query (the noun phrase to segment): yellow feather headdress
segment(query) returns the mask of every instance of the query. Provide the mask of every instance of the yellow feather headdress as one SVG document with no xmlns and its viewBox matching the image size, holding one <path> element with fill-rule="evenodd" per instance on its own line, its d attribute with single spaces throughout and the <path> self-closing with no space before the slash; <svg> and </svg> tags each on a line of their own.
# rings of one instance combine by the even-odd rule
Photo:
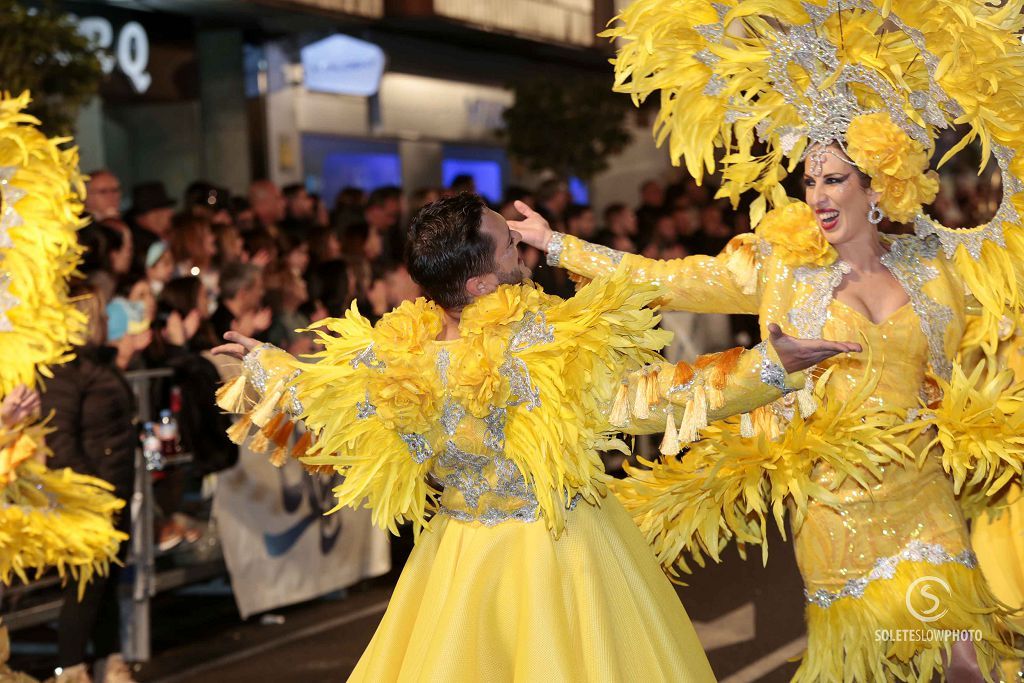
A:
<svg viewBox="0 0 1024 683">
<path fill-rule="evenodd" d="M 1019 257 L 1024 256 L 1019 210 L 1024 208 L 1024 161 L 1016 155 L 1024 146 L 1024 127 L 1018 123 L 1024 100 L 1023 0 L 989 3 L 978 0 L 727 0 L 635 0 L 604 35 L 618 40 L 615 89 L 630 94 L 637 103 L 660 91 L 661 107 L 654 126 L 658 144 L 667 142 L 673 164 L 684 163 L 695 180 L 720 169 L 723 181 L 717 195 L 737 203 L 741 194 L 752 190 L 751 222 L 755 227 L 770 207 L 790 203 L 781 183 L 815 145 L 839 144 L 872 179 L 897 220 L 913 221 L 919 235 L 937 235 L 947 258 L 953 258 L 989 314 L 989 333 L 1006 305 L 1018 308 L 1024 303 Z M 920 208 L 936 195 L 934 175 L 925 172 L 942 132 L 961 137 L 936 165 L 940 166 L 974 140 L 981 144 L 981 168 L 994 156 L 1002 173 L 1003 199 L 993 219 L 984 225 L 962 230 L 946 229 Z M 893 144 L 903 150 L 894 159 Z"/>
</svg>

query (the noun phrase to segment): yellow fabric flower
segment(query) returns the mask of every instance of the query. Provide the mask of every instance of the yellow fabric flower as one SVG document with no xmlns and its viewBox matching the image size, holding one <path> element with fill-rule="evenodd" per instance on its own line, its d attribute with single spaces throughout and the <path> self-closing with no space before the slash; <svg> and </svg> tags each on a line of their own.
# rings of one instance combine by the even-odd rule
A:
<svg viewBox="0 0 1024 683">
<path fill-rule="evenodd" d="M 871 177 L 873 189 L 880 194 L 879 206 L 891 219 L 900 222 L 912 221 L 921 210 L 923 205 L 933 201 L 938 191 L 938 176 L 932 171 L 927 171 L 929 160 L 927 152 L 921 144 L 913 140 L 883 112 L 855 117 L 847 130 L 847 153 L 860 169 Z"/>
<path fill-rule="evenodd" d="M 507 340 L 504 335 L 494 334 L 481 334 L 470 338 L 453 350 L 452 365 L 453 370 L 449 388 L 452 397 L 458 401 L 475 417 L 484 418 L 489 414 L 492 406 L 500 406 L 506 404 L 510 388 L 507 380 L 500 370 L 506 355 Z"/>
<path fill-rule="evenodd" d="M 492 329 L 496 326 L 517 322 L 524 316 L 527 310 L 538 310 L 544 303 L 544 295 L 532 282 L 519 285 L 502 285 L 495 292 L 477 299 L 464 309 L 460 324 L 460 332 L 464 335 L 477 334 Z"/>
<path fill-rule="evenodd" d="M 821 266 L 833 263 L 837 257 L 835 250 L 827 241 L 816 223 L 812 209 L 805 202 L 792 202 L 767 213 L 754 232 L 769 243 L 787 265 L 812 265 Z"/>
<path fill-rule="evenodd" d="M 384 372 L 371 371 L 367 383 L 372 403 L 376 406 L 377 415 L 387 428 L 406 433 L 421 433 L 427 431 L 436 420 L 441 408 L 441 397 L 437 383 L 432 375 L 423 371 L 422 364 L 415 359 L 401 360 L 391 360 Z"/>
<path fill-rule="evenodd" d="M 391 354 L 420 354 L 424 352 L 425 346 L 438 338 L 443 328 L 443 323 L 440 310 L 435 303 L 420 298 L 416 300 L 404 302 L 396 309 L 382 318 L 375 327 L 374 338 L 381 355 L 385 357 Z"/>
</svg>

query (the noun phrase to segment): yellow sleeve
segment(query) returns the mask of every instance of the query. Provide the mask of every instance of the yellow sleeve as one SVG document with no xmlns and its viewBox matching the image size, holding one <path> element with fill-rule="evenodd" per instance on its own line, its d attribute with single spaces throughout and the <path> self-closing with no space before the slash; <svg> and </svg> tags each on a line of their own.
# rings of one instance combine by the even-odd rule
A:
<svg viewBox="0 0 1024 683">
<path fill-rule="evenodd" d="M 613 426 L 631 434 L 666 433 L 661 449 L 663 454 L 673 455 L 700 436 L 699 432 L 711 422 L 752 411 L 804 386 L 806 379 L 805 372 L 786 373 L 770 342 L 765 341 L 750 350 L 739 347 L 718 353 L 702 355 L 692 365 L 681 361 L 675 365 L 665 362 L 650 365 L 640 371 L 631 373 L 624 380 L 609 419 Z"/>
<path fill-rule="evenodd" d="M 682 259 L 657 260 L 613 250 L 606 247 L 589 243 L 569 235 L 554 233 L 548 250 L 548 264 L 565 268 L 573 273 L 590 278 L 609 274 L 621 267 L 634 284 L 644 284 L 662 287 L 665 293 L 657 302 L 664 309 L 735 314 L 756 314 L 759 308 L 762 255 L 758 238 L 749 233 L 734 237 L 719 256 L 693 256 Z"/>
<path fill-rule="evenodd" d="M 354 306 L 343 318 L 324 320 L 315 326 L 322 349 L 303 362 L 268 344 L 253 350 L 244 360 L 242 376 L 222 389 L 217 402 L 223 409 L 243 415 L 228 434 L 237 444 L 245 441 L 256 426 L 249 448 L 260 453 L 275 448 L 270 460 L 277 465 L 290 455 L 300 459 L 309 470 L 338 472 L 345 478 L 334 490 L 337 507 L 370 507 L 374 524 L 397 534 L 398 524 L 411 520 L 416 533 L 426 525 L 428 514 L 436 504 L 437 491 L 428 484 L 427 475 L 432 463 L 433 450 L 422 434 L 401 434 L 378 413 L 370 390 L 374 380 L 386 379 L 390 370 L 374 354 L 373 328 Z M 293 430 L 299 420 L 307 429 L 294 446 L 289 446 Z"/>
</svg>

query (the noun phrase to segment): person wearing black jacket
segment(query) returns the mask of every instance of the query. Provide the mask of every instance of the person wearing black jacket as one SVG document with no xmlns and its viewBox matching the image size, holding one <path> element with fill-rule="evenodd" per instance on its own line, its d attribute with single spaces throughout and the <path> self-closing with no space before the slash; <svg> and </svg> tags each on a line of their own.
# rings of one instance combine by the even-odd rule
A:
<svg viewBox="0 0 1024 683">
<path fill-rule="evenodd" d="M 70 362 L 53 367 L 53 377 L 47 381 L 41 398 L 42 414 L 54 413 L 50 425 L 54 430 L 45 439 L 53 454 L 48 464 L 52 468 L 69 467 L 80 473 L 95 476 L 110 483 L 117 497 L 129 501 L 133 492 L 135 451 L 138 441 L 135 397 L 116 361 L 117 349 L 106 345 L 106 317 L 102 303 L 96 293 L 83 286 L 72 295 L 92 294 L 80 301 L 79 307 L 89 318 L 88 343 L 75 349 L 75 358 Z M 84 663 L 89 640 L 93 642 L 93 653 L 97 660 L 104 660 L 104 672 L 96 681 L 133 681 L 120 653 L 120 623 L 117 590 L 122 567 L 112 564 L 107 576 L 96 575 L 86 587 L 79 602 L 77 583 L 69 582 L 65 589 L 58 630 L 58 662 L 61 672 L 57 680 L 86 680 Z M 117 521 L 118 530 L 129 533 L 130 517 L 126 509 Z M 126 558 L 128 543 L 123 543 L 119 555 L 122 562 Z M 71 677 L 65 672 L 76 671 Z"/>
</svg>

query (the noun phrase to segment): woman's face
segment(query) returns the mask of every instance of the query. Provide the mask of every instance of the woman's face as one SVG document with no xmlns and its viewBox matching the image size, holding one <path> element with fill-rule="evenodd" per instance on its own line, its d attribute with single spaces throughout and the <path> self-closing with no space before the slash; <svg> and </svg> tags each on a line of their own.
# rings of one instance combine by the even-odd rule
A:
<svg viewBox="0 0 1024 683">
<path fill-rule="evenodd" d="M 147 269 L 147 276 L 150 280 L 165 283 L 169 281 L 173 275 L 174 267 L 173 257 L 169 250 L 164 252 L 152 267 Z"/>
<path fill-rule="evenodd" d="M 856 168 L 837 147 L 830 147 L 812 149 L 805 162 L 804 185 L 806 202 L 815 213 L 817 224 L 822 230 L 827 241 L 833 245 L 837 245 L 861 238 L 868 232 L 874 232 L 874 226 L 867 220 L 872 200 L 877 198 L 877 193 L 864 187 Z"/>
<path fill-rule="evenodd" d="M 304 273 L 308 267 L 310 258 L 309 255 L 309 248 L 307 244 L 303 243 L 287 254 L 286 260 L 288 268 L 294 273 L 300 274 Z"/>
<path fill-rule="evenodd" d="M 128 299 L 131 301 L 137 301 L 142 303 L 145 311 L 146 319 L 151 322 L 155 319 L 156 301 L 149 283 L 147 280 L 139 280 L 130 288 Z"/>
<path fill-rule="evenodd" d="M 378 230 L 370 229 L 364 245 L 364 254 L 367 260 L 374 261 L 380 257 L 383 251 L 383 242 Z"/>
</svg>

